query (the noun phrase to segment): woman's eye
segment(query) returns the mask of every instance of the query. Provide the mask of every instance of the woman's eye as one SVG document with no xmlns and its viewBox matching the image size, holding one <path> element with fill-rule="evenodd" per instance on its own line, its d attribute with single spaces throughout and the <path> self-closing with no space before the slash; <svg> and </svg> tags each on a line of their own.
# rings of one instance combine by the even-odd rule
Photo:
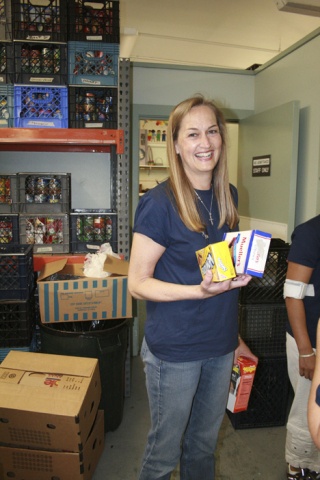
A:
<svg viewBox="0 0 320 480">
<path fill-rule="evenodd" d="M 217 129 L 212 129 L 211 131 L 210 129 L 208 133 L 211 135 L 214 135 L 219 133 L 219 130 Z"/>
</svg>

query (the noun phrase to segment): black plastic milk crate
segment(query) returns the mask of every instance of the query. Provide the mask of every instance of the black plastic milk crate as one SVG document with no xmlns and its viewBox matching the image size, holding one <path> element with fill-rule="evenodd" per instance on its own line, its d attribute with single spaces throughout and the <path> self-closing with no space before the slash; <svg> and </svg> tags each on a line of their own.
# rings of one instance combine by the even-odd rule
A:
<svg viewBox="0 0 320 480">
<path fill-rule="evenodd" d="M 241 304 L 282 303 L 284 302 L 283 295 L 283 287 L 287 270 L 287 257 L 289 250 L 289 244 L 280 239 L 272 239 L 270 246 L 264 273 L 263 278 L 253 277 L 247 286 L 240 289 L 239 299 Z"/>
<path fill-rule="evenodd" d="M 15 42 L 14 46 L 15 70 L 15 83 L 22 84 L 31 84 L 62 85 L 67 85 L 67 49 L 66 44 L 57 44 L 25 43 Z"/>
<path fill-rule="evenodd" d="M 34 281 L 35 281 L 33 265 L 33 246 L 25 244 L 0 244 L 0 300 L 27 300 L 34 288 Z"/>
<path fill-rule="evenodd" d="M 13 85 L 5 84 L 0 86 L 0 128 L 8 128 L 13 127 L 14 121 L 14 109 L 13 107 L 14 89 Z"/>
<path fill-rule="evenodd" d="M 17 179 L 17 174 L 0 174 L 0 214 L 7 214 L 18 213 L 18 200 Z"/>
<path fill-rule="evenodd" d="M 11 4 L 11 0 L 0 0 L 0 41 L 4 40 L 7 41 L 11 41 L 12 39 L 12 27 Z"/>
<path fill-rule="evenodd" d="M 112 87 L 111 88 L 107 87 L 93 88 L 87 87 L 69 87 L 69 128 L 98 128 L 117 129 L 117 111 L 118 107 L 117 96 L 117 89 Z"/>
<path fill-rule="evenodd" d="M 0 244 L 8 244 L 19 243 L 19 227 L 18 214 L 7 215 L 5 214 L 0 214 Z"/>
<path fill-rule="evenodd" d="M 14 126 L 26 128 L 68 128 L 68 91 L 67 87 L 62 87 L 58 86 L 52 87 L 21 85 L 14 85 Z"/>
<path fill-rule="evenodd" d="M 69 215 L 70 214 L 19 214 L 19 232 L 21 244 L 22 243 L 33 245 L 34 253 L 69 253 L 70 249 Z"/>
<path fill-rule="evenodd" d="M 68 5 L 68 40 L 75 41 L 97 41 L 111 43 L 120 43 L 120 38 L 119 1 L 110 1 L 104 0 L 91 3 L 85 0 L 69 0 Z"/>
<path fill-rule="evenodd" d="M 92 245 L 99 246 L 105 243 L 109 243 L 112 248 L 113 252 L 117 253 L 117 214 L 109 210 L 99 209 L 90 211 L 86 210 L 81 212 L 73 212 L 70 214 L 71 224 L 71 253 L 87 253 L 91 250 L 87 248 L 87 245 Z"/>
<path fill-rule="evenodd" d="M 12 0 L 13 37 L 13 40 L 20 40 L 51 42 L 67 42 L 67 0 Z"/>
<path fill-rule="evenodd" d="M 6 42 L 0 42 L 0 80 L 1 84 L 14 84 L 14 51 L 13 44 Z"/>
<path fill-rule="evenodd" d="M 118 86 L 118 72 L 119 50 L 119 44 L 112 44 L 97 42 L 68 42 L 68 81 L 69 85 L 79 85 L 95 87 L 100 86 Z"/>
<path fill-rule="evenodd" d="M 0 301 L 0 347 L 21 347 L 30 345 L 34 333 L 35 323 L 35 309 L 34 305 L 35 303 L 32 294 L 29 299 L 25 301 Z"/>
<path fill-rule="evenodd" d="M 249 347 L 259 358 L 269 356 L 282 355 L 286 355 L 286 324 L 288 320 L 286 307 L 285 304 L 261 304 L 259 305 L 239 305 L 239 312 L 238 316 L 239 326 L 239 333 Z"/>
<path fill-rule="evenodd" d="M 39 173 L 27 172 L 27 173 L 17 173 L 18 183 L 19 197 L 19 208 L 21 213 L 47 214 L 56 213 L 69 213 L 71 206 L 71 173 L 50 173 L 52 172 Z"/>
<path fill-rule="evenodd" d="M 227 413 L 232 424 L 235 429 L 240 429 L 281 426 L 285 425 L 287 418 L 287 414 L 290 395 L 290 387 L 287 369 L 287 360 L 284 355 L 283 357 L 272 357 L 259 359 L 247 410 L 242 412 L 232 413 L 227 410 Z"/>
</svg>

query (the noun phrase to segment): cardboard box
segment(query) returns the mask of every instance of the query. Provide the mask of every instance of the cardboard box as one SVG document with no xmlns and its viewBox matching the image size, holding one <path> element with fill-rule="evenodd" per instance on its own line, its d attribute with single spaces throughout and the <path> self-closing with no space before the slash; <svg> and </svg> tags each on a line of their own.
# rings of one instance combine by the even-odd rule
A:
<svg viewBox="0 0 320 480">
<path fill-rule="evenodd" d="M 200 270 L 203 278 L 208 270 L 211 270 L 213 275 L 212 280 L 214 282 L 218 282 L 233 278 L 236 276 L 227 241 L 224 241 L 213 244 L 211 244 L 204 248 L 197 251 L 196 250 L 196 254 Z"/>
<path fill-rule="evenodd" d="M 101 387 L 98 360 L 94 358 L 87 358 L 16 351 L 11 350 L 0 366 L 0 416 L 2 420 L 0 432 L 0 442 L 13 446 L 47 450 L 63 450 L 73 452 L 81 451 L 85 444 L 95 419 L 101 396 Z"/>
<path fill-rule="evenodd" d="M 271 240 L 271 234 L 257 230 L 248 230 L 250 231 L 230 232 L 224 234 L 224 238 L 228 243 L 237 275 L 242 274 L 249 274 L 258 277 L 262 277 L 264 272 Z"/>
<path fill-rule="evenodd" d="M 132 314 L 132 301 L 127 284 L 128 262 L 108 256 L 104 266 L 104 270 L 111 273 L 111 276 L 104 278 L 95 278 L 85 277 L 83 271 L 83 263 L 75 264 L 67 264 L 67 258 L 48 263 L 44 265 L 38 277 L 38 284 L 40 315 L 41 323 L 50 323 L 72 321 L 82 321 L 103 320 L 123 318 L 130 318 Z M 80 278 L 72 280 L 67 278 L 58 280 L 47 280 L 50 276 L 56 274 L 61 278 L 72 275 Z"/>
<path fill-rule="evenodd" d="M 16 447 L 0 446 L 0 478 L 14 478 L 17 480 L 50 480 L 54 479 L 65 480 L 91 480 L 104 447 L 104 411 L 99 410 L 92 430 L 85 444 L 82 452 L 56 452 L 41 450 L 25 449 Z"/>
<path fill-rule="evenodd" d="M 229 394 L 228 398 L 227 409 L 232 412 L 235 413 L 247 410 L 255 374 L 257 365 L 252 359 L 244 356 L 239 356 L 237 362 L 233 367 L 231 377 Z"/>
</svg>

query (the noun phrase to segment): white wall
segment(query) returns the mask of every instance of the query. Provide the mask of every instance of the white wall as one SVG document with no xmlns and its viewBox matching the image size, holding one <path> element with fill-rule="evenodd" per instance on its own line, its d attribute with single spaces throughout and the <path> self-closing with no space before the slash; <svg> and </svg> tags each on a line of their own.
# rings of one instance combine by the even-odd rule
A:
<svg viewBox="0 0 320 480">
<path fill-rule="evenodd" d="M 173 106 L 185 99 L 197 93 L 201 93 L 214 99 L 222 107 L 234 110 L 254 110 L 254 75 L 250 72 L 231 71 L 227 72 L 215 69 L 197 70 L 167 65 L 165 66 L 139 64 L 141 65 L 133 65 L 133 77 L 132 81 L 133 89 L 133 96 L 132 100 L 134 105 L 166 105 Z"/>
</svg>

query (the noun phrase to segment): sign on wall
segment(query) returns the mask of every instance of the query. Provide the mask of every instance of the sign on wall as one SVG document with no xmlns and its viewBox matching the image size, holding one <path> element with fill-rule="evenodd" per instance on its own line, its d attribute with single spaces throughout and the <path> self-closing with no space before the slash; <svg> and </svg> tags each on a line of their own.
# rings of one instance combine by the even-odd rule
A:
<svg viewBox="0 0 320 480">
<path fill-rule="evenodd" d="M 252 176 L 255 177 L 266 176 L 270 176 L 271 174 L 271 155 L 266 155 L 262 156 L 252 157 Z"/>
</svg>

